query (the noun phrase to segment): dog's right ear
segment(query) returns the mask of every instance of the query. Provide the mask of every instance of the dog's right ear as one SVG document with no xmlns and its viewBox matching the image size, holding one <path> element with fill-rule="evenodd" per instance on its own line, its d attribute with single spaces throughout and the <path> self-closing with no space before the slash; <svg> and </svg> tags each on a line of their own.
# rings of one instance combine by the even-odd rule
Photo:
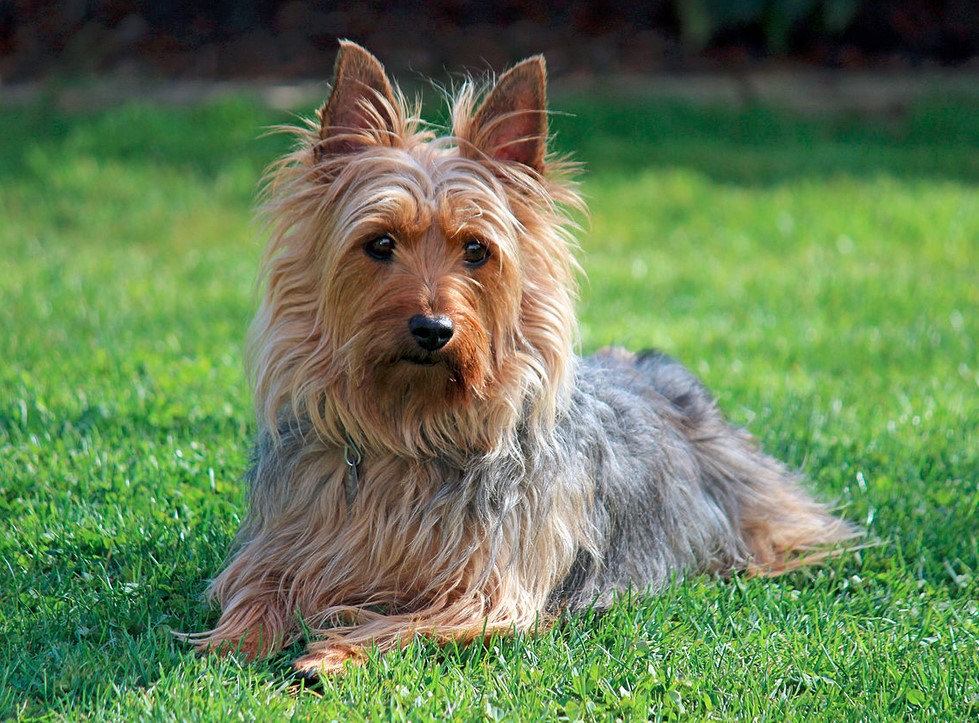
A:
<svg viewBox="0 0 979 723">
<path fill-rule="evenodd" d="M 332 90 L 328 100 L 317 114 L 320 121 L 320 141 L 316 147 L 317 159 L 327 156 L 355 152 L 371 145 L 393 145 L 398 108 L 391 85 L 381 64 L 371 53 L 355 43 L 342 39 L 335 64 Z"/>
<path fill-rule="evenodd" d="M 548 130 L 546 103 L 546 68 L 543 56 L 538 55 L 522 61 L 501 76 L 476 112 L 470 124 L 464 130 L 455 132 L 468 142 L 462 152 L 475 158 L 488 158 L 505 163 L 517 162 L 540 172 L 544 171 Z"/>
</svg>

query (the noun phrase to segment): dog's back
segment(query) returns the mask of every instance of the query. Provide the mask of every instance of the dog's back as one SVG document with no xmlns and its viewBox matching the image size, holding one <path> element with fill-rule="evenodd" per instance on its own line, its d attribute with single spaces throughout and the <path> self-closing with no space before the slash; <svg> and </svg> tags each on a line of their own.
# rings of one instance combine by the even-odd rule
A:
<svg viewBox="0 0 979 723">
<path fill-rule="evenodd" d="M 592 519 L 596 552 L 581 548 L 570 573 L 553 593 L 552 606 L 576 608 L 608 604 L 614 595 L 630 589 L 639 592 L 660 590 L 674 575 L 708 570 L 726 574 L 742 568 L 761 573 L 779 573 L 853 535 L 853 530 L 810 497 L 782 464 L 760 451 L 751 436 L 727 423 L 701 381 L 675 359 L 654 350 L 637 355 L 613 348 L 581 361 L 571 409 L 560 425 L 561 444 L 567 446 L 568 468 L 584 478 L 582 483 L 594 488 Z"/>
</svg>

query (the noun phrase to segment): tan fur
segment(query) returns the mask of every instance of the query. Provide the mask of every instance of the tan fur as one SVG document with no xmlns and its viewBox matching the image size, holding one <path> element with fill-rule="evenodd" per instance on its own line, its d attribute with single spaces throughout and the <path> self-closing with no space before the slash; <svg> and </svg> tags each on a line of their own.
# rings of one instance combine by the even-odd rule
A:
<svg viewBox="0 0 979 723">
<path fill-rule="evenodd" d="M 298 669 L 323 673 L 364 658 L 365 648 L 392 649 L 420 636 L 464 642 L 499 633 L 532 630 L 549 624 L 552 597 L 578 559 L 602 557 L 595 482 L 587 477 L 574 439 L 554 444 L 572 405 L 576 371 L 575 272 L 572 232 L 584 206 L 570 177 L 573 165 L 546 154 L 545 69 L 540 57 L 521 62 L 486 90 L 465 83 L 453 99 L 451 134 L 439 137 L 423 124 L 372 55 L 344 42 L 336 64 L 333 93 L 315 121 L 296 131 L 297 148 L 269 171 L 265 202 L 271 237 L 263 263 L 264 298 L 249 332 L 248 358 L 261 434 L 247 517 L 233 555 L 208 592 L 223 610 L 216 628 L 195 638 L 200 650 L 268 655 L 309 631 L 312 639 Z M 743 524 L 748 550 L 736 539 L 723 563 L 772 570 L 785 567 L 792 552 L 834 541 L 824 509 L 788 486 L 783 506 L 788 518 L 769 519 L 770 504 L 746 507 L 743 521 L 718 521 L 726 533 Z M 404 362 L 414 351 L 405 321 L 417 315 L 451 317 L 455 334 L 427 365 Z M 365 243 L 383 235 L 397 240 L 397 263 L 387 264 L 365 253 Z M 463 247 L 475 238 L 491 250 L 483 266 L 464 264 Z M 351 448 L 360 455 L 354 500 L 344 498 Z M 608 359 L 631 365 L 633 356 L 613 350 Z M 709 529 L 700 543 L 695 530 L 690 543 L 710 548 Z"/>
<path fill-rule="evenodd" d="M 348 45 L 338 60 L 338 85 L 349 72 L 365 89 L 356 106 L 363 126 L 329 127 L 332 118 L 351 119 L 351 108 L 330 109 L 336 102 L 353 105 L 335 89 L 317 124 L 298 131 L 298 148 L 270 171 L 266 209 L 273 233 L 265 256 L 265 295 L 249 334 L 249 356 L 259 420 L 273 431 L 284 413 L 307 414 L 321 439 L 323 457 L 311 456 L 285 499 L 263 506 L 239 553 L 210 589 L 225 611 L 219 626 L 198 643 L 202 649 L 239 647 L 249 655 L 268 654 L 296 636 L 298 616 L 320 637 L 298 666 L 318 670 L 334 668 L 372 642 L 383 649 L 422 634 L 461 641 L 546 623 L 538 615 L 574 551 L 570 541 L 556 546 L 546 537 L 530 542 L 522 534 L 536 505 L 514 510 L 495 551 L 489 551 L 490 531 L 471 527 L 454 499 L 433 505 L 432 494 L 444 483 L 422 459 L 450 449 L 491 454 L 515 443 L 515 428 L 530 403 L 533 423 L 546 435 L 567 398 L 574 341 L 574 262 L 566 251 L 574 225 L 567 214 L 583 207 L 559 160 L 542 160 L 546 125 L 541 128 L 535 169 L 493 159 L 500 134 L 482 127 L 474 106 L 478 89 L 466 83 L 455 102 L 453 135 L 435 140 L 397 91 L 379 85 L 370 61 Z M 384 365 L 385 351 L 399 348 L 391 320 L 429 312 L 453 314 L 464 342 L 449 350 L 447 370 Z M 323 477 L 345 473 L 336 451 L 344 446 L 348 434 L 369 459 L 357 501 L 349 511 L 336 495 L 318 495 Z M 407 260 L 403 274 L 380 274 L 361 249 L 366 237 L 395 230 Z M 491 243 L 493 274 L 459 274 L 456 246 L 469 235 Z M 490 555 L 534 563 L 502 568 L 486 568 Z M 549 513 L 559 518 L 587 501 L 571 499 Z"/>
<path fill-rule="evenodd" d="M 561 162 L 551 161 L 546 176 L 482 157 L 477 161 L 461 155 L 456 148 L 478 149 L 479 129 L 471 118 L 475 89 L 466 84 L 456 101 L 454 135 L 434 141 L 399 96 L 371 99 L 380 109 L 374 119 L 392 119 L 390 126 L 365 132 L 338 129 L 336 136 L 360 138 L 365 150 L 357 156 L 317 157 L 318 128 L 297 131 L 299 148 L 271 171 L 265 208 L 273 227 L 265 264 L 266 294 L 248 338 L 258 415 L 273 429 L 284 408 L 306 411 L 326 438 L 341 442 L 344 429 L 358 442 L 430 455 L 447 439 L 482 451 L 507 442 L 525 399 L 539 400 L 538 421 L 549 425 L 567 393 L 574 340 L 574 262 L 566 251 L 573 225 L 567 212 L 584 207 Z M 450 392 L 493 399 L 493 409 L 463 405 L 447 408 L 419 394 L 396 429 L 389 429 L 393 409 L 384 397 L 384 380 L 373 379 L 374 346 L 387 346 L 385 317 L 445 309 L 457 310 L 471 330 L 472 348 L 454 350 L 455 376 L 441 381 L 437 396 Z M 412 245 L 412 274 L 375 283 L 370 262 L 360 250 L 365 237 L 391 228 L 397 228 Z M 447 274 L 456 259 L 443 256 L 451 241 L 470 235 L 494 242 L 494 263 L 504 274 L 482 281 Z M 353 410 L 336 408 L 335 399 L 365 406 Z M 531 238 L 534 243 L 514 244 L 514 238 Z"/>
</svg>

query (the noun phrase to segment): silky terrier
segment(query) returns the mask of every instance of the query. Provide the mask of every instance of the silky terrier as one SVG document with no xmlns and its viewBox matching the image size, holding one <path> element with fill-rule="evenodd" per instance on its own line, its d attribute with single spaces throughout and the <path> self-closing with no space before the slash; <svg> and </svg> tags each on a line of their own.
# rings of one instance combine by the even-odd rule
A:
<svg viewBox="0 0 979 723">
<path fill-rule="evenodd" d="M 248 512 L 226 567 L 208 589 L 222 614 L 214 630 L 195 636 L 199 649 L 264 657 L 305 636 L 308 650 L 294 665 L 311 675 L 339 670 L 345 662 L 406 645 L 416 637 L 459 642 L 544 628 L 561 613 L 606 606 L 625 591 L 657 592 L 679 575 L 701 571 L 777 574 L 825 554 L 855 532 L 803 489 L 798 478 L 722 417 L 708 392 L 691 372 L 665 354 L 608 349 L 586 358 L 576 357 L 574 230 L 585 209 L 573 179 L 574 164 L 547 151 L 546 68 L 541 56 L 522 61 L 484 89 L 466 81 L 451 99 L 451 132 L 439 136 L 389 80 L 379 60 L 354 43 L 342 42 L 328 102 L 298 134 L 297 148 L 270 169 L 265 206 L 272 236 L 263 263 L 263 298 L 249 333 L 248 353 L 259 427 L 248 483 Z"/>
</svg>

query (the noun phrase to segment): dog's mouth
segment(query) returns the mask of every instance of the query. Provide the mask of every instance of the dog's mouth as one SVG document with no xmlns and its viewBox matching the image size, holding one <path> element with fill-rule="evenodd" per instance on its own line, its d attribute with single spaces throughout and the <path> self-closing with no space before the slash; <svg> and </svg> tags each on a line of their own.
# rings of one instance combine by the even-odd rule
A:
<svg viewBox="0 0 979 723">
<path fill-rule="evenodd" d="M 398 359 L 411 365 L 422 366 L 434 366 L 444 362 L 444 358 L 440 355 L 432 354 L 416 353 L 418 354 L 404 354 Z"/>
<path fill-rule="evenodd" d="M 442 394 L 447 394 L 454 390 L 468 389 L 470 378 L 465 372 L 465 368 L 454 353 L 441 351 L 429 352 L 419 349 L 404 349 L 390 357 L 388 371 L 394 376 L 388 377 L 382 372 L 380 378 L 389 390 L 392 382 L 404 384 L 417 392 L 426 388 L 437 397 Z"/>
</svg>

